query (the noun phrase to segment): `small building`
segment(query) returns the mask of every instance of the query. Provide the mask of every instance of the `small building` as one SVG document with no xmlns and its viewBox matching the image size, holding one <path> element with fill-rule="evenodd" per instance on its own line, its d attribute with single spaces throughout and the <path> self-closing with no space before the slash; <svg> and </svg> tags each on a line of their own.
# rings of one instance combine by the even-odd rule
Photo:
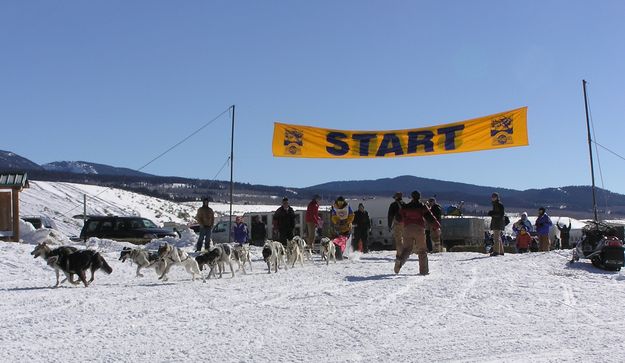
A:
<svg viewBox="0 0 625 363">
<path fill-rule="evenodd" d="M 20 238 L 19 223 L 20 216 L 19 209 L 19 193 L 25 188 L 29 187 L 26 172 L 14 172 L 12 173 L 0 173 L 0 238 L 5 237 L 11 237 L 12 241 L 18 242 Z"/>
</svg>

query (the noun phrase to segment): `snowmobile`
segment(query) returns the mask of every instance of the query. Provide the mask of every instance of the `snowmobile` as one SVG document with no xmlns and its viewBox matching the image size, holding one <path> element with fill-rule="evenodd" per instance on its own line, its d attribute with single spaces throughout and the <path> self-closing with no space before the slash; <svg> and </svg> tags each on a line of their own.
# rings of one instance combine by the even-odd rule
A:
<svg viewBox="0 0 625 363">
<path fill-rule="evenodd" d="M 583 235 L 582 239 L 573 250 L 573 255 L 571 263 L 577 262 L 581 258 L 590 259 L 593 265 L 596 267 L 610 271 L 619 271 L 624 266 L 625 260 L 624 254 L 623 241 L 617 237 L 616 229 L 608 224 L 596 221 L 590 221 L 582 230 Z"/>
<path fill-rule="evenodd" d="M 463 210 L 464 201 L 459 202 L 461 203 L 446 206 L 444 209 L 444 214 L 448 216 L 456 216 L 460 217 L 463 215 L 462 208 Z"/>
</svg>

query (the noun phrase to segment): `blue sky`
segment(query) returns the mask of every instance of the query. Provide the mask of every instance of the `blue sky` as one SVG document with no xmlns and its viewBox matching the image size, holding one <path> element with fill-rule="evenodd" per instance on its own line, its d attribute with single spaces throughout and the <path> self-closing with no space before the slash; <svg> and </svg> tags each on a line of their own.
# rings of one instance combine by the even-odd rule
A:
<svg viewBox="0 0 625 363">
<path fill-rule="evenodd" d="M 0 118 L 3 137 L 0 149 L 13 151 L 40 164 L 64 160 L 82 160 L 137 169 L 232 105 L 236 104 L 235 179 L 242 182 L 303 187 L 334 180 L 375 179 L 406 174 L 475 184 L 521 189 L 590 184 L 581 80 L 587 80 L 597 141 L 623 155 L 625 127 L 625 1 L 611 1 L 67 1 L 4 1 L 0 3 Z M 376 160 L 289 159 L 272 157 L 271 140 L 274 121 L 350 130 L 382 130 L 424 127 L 487 115 L 527 105 L 530 146 L 462 154 Z M 230 121 L 227 114 L 143 171 L 155 174 L 212 179 L 229 155 Z M 625 162 L 606 152 L 599 153 L 605 188 L 625 194 Z M 229 179 L 227 168 L 217 178 Z"/>
</svg>

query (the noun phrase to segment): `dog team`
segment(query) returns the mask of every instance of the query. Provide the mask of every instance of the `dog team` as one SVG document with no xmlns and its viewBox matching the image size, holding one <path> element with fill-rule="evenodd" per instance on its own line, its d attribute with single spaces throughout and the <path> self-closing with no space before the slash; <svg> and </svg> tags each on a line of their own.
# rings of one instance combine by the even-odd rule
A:
<svg viewBox="0 0 625 363">
<path fill-rule="evenodd" d="M 137 265 L 135 277 L 143 277 L 141 269 L 153 269 L 162 281 L 168 281 L 168 274 L 173 266 L 181 266 L 191 275 L 193 280 L 199 277 L 205 282 L 206 278 L 201 272 L 208 267 L 208 279 L 212 276 L 221 278 L 227 264 L 232 277 L 236 276 L 233 263 L 237 263 L 237 271 L 242 270 L 245 275 L 247 266 L 252 272 L 252 263 L 250 253 L 250 247 L 246 245 L 222 243 L 212 246 L 208 250 L 193 257 L 183 250 L 171 244 L 163 243 L 155 253 L 146 249 L 123 247 L 119 259 L 122 263 L 128 260 Z M 61 246 L 53 249 L 44 241 L 37 245 L 31 253 L 34 258 L 41 257 L 55 270 L 56 278 L 55 288 L 67 281 L 75 285 L 82 282 L 86 288 L 94 279 L 95 270 L 102 270 L 109 275 L 113 270 L 99 252 L 87 249 L 81 250 L 71 246 Z M 268 273 L 277 272 L 281 267 L 286 270 L 298 263 L 303 266 L 304 260 L 312 261 L 312 251 L 308 248 L 304 239 L 299 236 L 295 236 L 287 242 L 286 248 L 281 242 L 268 240 L 263 246 L 262 251 L 263 260 L 267 265 Z M 328 237 L 321 240 L 321 256 L 328 264 L 331 258 L 336 263 L 335 247 Z M 86 279 L 86 271 L 91 271 L 90 280 Z M 60 280 L 60 272 L 65 274 L 65 279 Z M 74 274 L 80 279 L 75 281 Z"/>
</svg>

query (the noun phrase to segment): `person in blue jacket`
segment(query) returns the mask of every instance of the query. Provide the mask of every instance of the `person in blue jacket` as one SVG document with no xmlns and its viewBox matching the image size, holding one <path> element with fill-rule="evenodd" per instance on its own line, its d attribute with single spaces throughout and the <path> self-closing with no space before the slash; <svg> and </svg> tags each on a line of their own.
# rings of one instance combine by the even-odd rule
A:
<svg viewBox="0 0 625 363">
<path fill-rule="evenodd" d="M 536 228 L 536 232 L 538 236 L 539 244 L 539 251 L 545 252 L 550 250 L 550 246 L 549 233 L 550 229 L 553 224 L 550 218 L 546 213 L 545 207 L 540 207 L 538 210 L 538 217 L 535 223 Z"/>
<path fill-rule="evenodd" d="M 241 216 L 236 216 L 235 223 L 232 228 L 232 237 L 234 242 L 242 245 L 248 242 L 248 230 L 247 225 L 243 221 Z"/>
</svg>

